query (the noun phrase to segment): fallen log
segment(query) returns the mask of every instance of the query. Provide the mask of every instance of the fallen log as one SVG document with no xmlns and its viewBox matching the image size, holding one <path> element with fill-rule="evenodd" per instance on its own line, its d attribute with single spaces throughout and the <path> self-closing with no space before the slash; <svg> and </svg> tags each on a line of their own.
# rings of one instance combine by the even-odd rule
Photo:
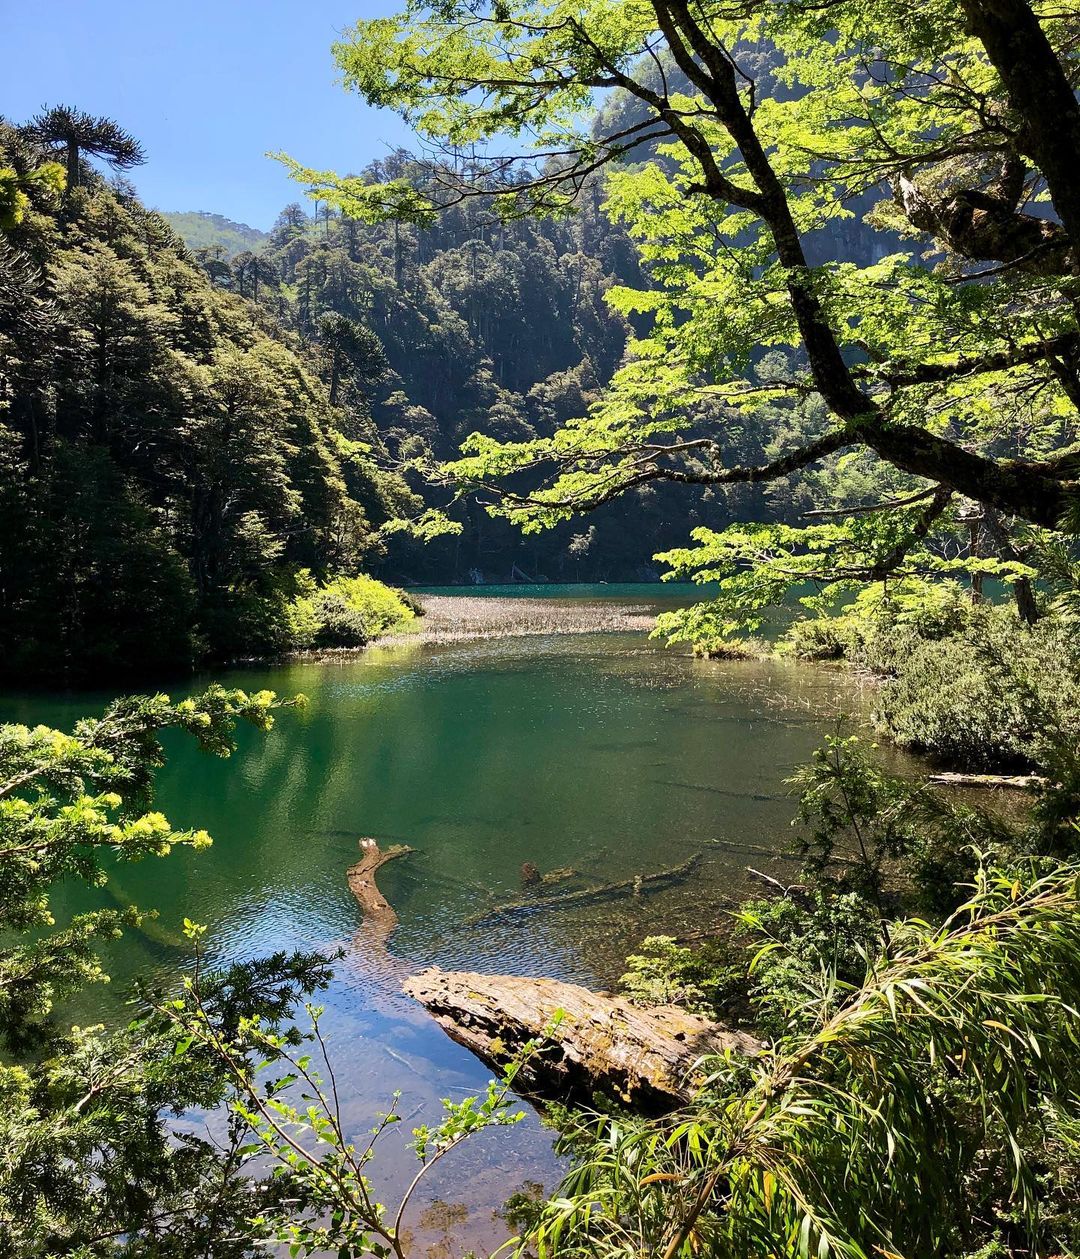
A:
<svg viewBox="0 0 1080 1259">
<path fill-rule="evenodd" d="M 1039 775 L 1010 775 L 971 773 L 944 772 L 930 775 L 928 780 L 932 785 L 983 788 L 999 788 L 1017 790 L 1029 790 L 1046 784 L 1047 780 Z"/>
<path fill-rule="evenodd" d="M 375 881 L 375 874 L 387 862 L 411 853 L 413 849 L 407 845 L 395 845 L 381 851 L 373 838 L 360 839 L 361 859 L 347 870 L 348 885 L 359 903 L 364 916 L 361 932 L 367 943 L 377 946 L 383 950 L 398 921 L 396 912 L 379 890 Z"/>
<path fill-rule="evenodd" d="M 478 926 L 508 918 L 531 914 L 539 910 L 550 910 L 597 903 L 629 896 L 638 896 L 658 892 L 685 880 L 697 867 L 702 859 L 702 852 L 697 852 L 679 866 L 645 875 L 637 875 L 625 880 L 573 891 L 537 892 L 527 898 L 495 906 L 469 919 L 467 925 Z"/>
<path fill-rule="evenodd" d="M 493 1066 L 502 1067 L 533 1039 L 543 1046 L 528 1059 L 518 1079 L 547 1098 L 590 1100 L 596 1091 L 649 1114 L 660 1114 L 688 1100 L 698 1082 L 695 1064 L 704 1055 L 733 1051 L 745 1055 L 757 1055 L 763 1047 L 752 1037 L 675 1007 L 640 1008 L 623 999 L 554 979 L 444 971 L 435 966 L 407 979 L 402 989 L 422 1004 L 453 1039 Z"/>
</svg>

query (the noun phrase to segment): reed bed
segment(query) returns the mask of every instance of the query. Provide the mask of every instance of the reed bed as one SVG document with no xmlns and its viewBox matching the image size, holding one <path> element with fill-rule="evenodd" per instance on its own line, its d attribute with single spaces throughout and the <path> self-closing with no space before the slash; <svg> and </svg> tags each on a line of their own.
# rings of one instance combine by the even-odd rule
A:
<svg viewBox="0 0 1080 1259">
<path fill-rule="evenodd" d="M 610 632 L 649 631 L 654 625 L 654 616 L 637 606 L 585 601 L 519 597 L 426 595 L 419 598 L 426 615 L 405 633 L 388 634 L 378 642 L 421 641 L 431 643 L 451 643 L 477 639 Z"/>
</svg>

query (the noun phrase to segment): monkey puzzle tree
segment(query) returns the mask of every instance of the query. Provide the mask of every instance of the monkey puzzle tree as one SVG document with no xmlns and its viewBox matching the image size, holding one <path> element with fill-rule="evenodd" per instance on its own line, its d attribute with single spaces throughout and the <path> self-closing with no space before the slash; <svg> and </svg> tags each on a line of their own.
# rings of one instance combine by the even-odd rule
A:
<svg viewBox="0 0 1080 1259">
<path fill-rule="evenodd" d="M 337 404 L 343 379 L 347 373 L 359 387 L 376 383 L 386 373 L 386 360 L 378 337 L 366 327 L 338 313 L 327 313 L 318 320 L 317 329 L 318 337 L 329 359 L 329 401 L 332 406 Z"/>
<path fill-rule="evenodd" d="M 335 51 L 347 85 L 374 104 L 394 108 L 443 154 L 422 183 L 375 186 L 294 166 L 298 177 L 348 214 L 422 216 L 482 193 L 514 212 L 568 210 L 595 171 L 607 169 L 608 209 L 637 239 L 652 282 L 647 290 L 613 289 L 609 299 L 643 328 L 607 394 L 589 414 L 536 441 L 505 443 L 474 434 L 450 474 L 495 490 L 497 509 L 535 529 L 654 481 L 702 486 L 777 481 L 847 451 L 877 460 L 888 503 L 917 494 L 907 533 L 918 542 L 960 496 L 1001 515 L 1053 529 L 1069 517 L 1077 486 L 1080 337 L 1076 314 L 1080 268 L 1080 115 L 1076 101 L 1080 16 L 1074 8 L 1024 0 L 931 0 L 916 10 L 895 0 L 657 0 L 616 2 L 501 0 L 489 7 L 451 0 L 446 4 L 411 3 L 401 15 L 364 22 Z M 773 432 L 760 462 L 733 459 L 729 434 L 765 403 L 796 408 L 808 398 L 824 402 L 822 423 Z M 850 206 L 869 193 L 881 198 L 870 219 L 889 233 L 877 262 L 860 265 L 821 245 L 822 231 L 853 215 Z M 765 349 L 787 350 L 792 370 L 762 379 L 755 370 Z M 595 112 L 599 92 L 614 93 L 633 107 Z M 906 550 L 894 537 L 885 553 L 899 561 Z"/>
<path fill-rule="evenodd" d="M 111 118 L 93 115 L 66 105 L 58 105 L 45 110 L 31 121 L 30 130 L 34 137 L 49 146 L 62 147 L 66 154 L 67 183 L 69 190 L 80 185 L 80 156 L 86 154 L 102 158 L 114 171 L 128 170 L 145 162 L 145 154 L 139 142 Z"/>
<path fill-rule="evenodd" d="M 250 296 L 254 301 L 258 302 L 260 281 L 268 285 L 276 285 L 278 278 L 277 273 L 271 262 L 263 255 L 246 249 L 238 254 L 232 261 L 232 270 L 240 296 Z"/>
</svg>

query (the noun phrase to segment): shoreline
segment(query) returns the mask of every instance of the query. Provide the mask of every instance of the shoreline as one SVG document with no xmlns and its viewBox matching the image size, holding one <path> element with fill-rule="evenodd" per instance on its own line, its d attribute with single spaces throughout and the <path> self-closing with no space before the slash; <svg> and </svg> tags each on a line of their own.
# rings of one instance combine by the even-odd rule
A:
<svg viewBox="0 0 1080 1259">
<path fill-rule="evenodd" d="M 633 605 L 573 599 L 456 595 L 426 595 L 417 597 L 425 614 L 409 625 L 415 627 L 384 634 L 372 640 L 367 646 L 397 645 L 407 643 L 441 644 L 506 637 L 652 631 L 656 615 Z"/>
</svg>

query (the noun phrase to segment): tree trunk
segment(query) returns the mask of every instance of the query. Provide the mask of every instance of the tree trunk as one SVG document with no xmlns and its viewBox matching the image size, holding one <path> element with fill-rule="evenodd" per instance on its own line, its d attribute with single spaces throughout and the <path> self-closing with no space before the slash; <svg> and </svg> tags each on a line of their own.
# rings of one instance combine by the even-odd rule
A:
<svg viewBox="0 0 1080 1259">
<path fill-rule="evenodd" d="M 413 849 L 407 845 L 395 845 L 384 851 L 379 849 L 375 839 L 360 839 L 361 859 L 348 869 L 346 877 L 351 891 L 359 903 L 364 916 L 363 932 L 366 945 L 385 952 L 388 939 L 397 925 L 398 920 L 396 912 L 379 890 L 375 881 L 376 872 L 387 862 L 411 853 Z"/>
<path fill-rule="evenodd" d="M 1031 790 L 1046 784 L 1048 780 L 1038 775 L 1013 775 L 947 772 L 929 775 L 928 781 L 935 786 L 948 786 L 972 788 L 992 788 L 1018 790 Z"/>
<path fill-rule="evenodd" d="M 1035 161 L 1046 180 L 1055 209 L 1075 248 L 1080 249 L 1080 108 L 1064 69 L 1027 0 L 960 0 L 970 32 L 981 42 L 1008 92 L 1010 104 L 1023 121 L 1018 139 L 1022 149 Z"/>
<path fill-rule="evenodd" d="M 639 1008 L 626 1000 L 553 979 L 443 971 L 436 966 L 406 980 L 403 990 L 423 1004 L 452 1038 L 494 1066 L 501 1067 L 533 1039 L 542 1043 L 517 1077 L 549 1098 L 588 1100 L 595 1091 L 648 1113 L 662 1113 L 688 1101 L 699 1081 L 695 1066 L 700 1056 L 734 1051 L 751 1056 L 763 1048 L 754 1038 L 675 1007 Z"/>
</svg>

